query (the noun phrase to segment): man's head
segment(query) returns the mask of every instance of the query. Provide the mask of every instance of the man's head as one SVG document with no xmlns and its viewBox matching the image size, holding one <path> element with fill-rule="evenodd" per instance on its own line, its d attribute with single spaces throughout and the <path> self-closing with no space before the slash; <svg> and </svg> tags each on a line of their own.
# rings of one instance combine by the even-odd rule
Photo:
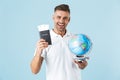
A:
<svg viewBox="0 0 120 80">
<path fill-rule="evenodd" d="M 56 6 L 54 9 L 53 22 L 54 20 L 54 29 L 55 29 L 59 32 L 65 31 L 66 29 L 66 27 L 70 20 L 70 11 L 69 6 L 65 4 L 61 4 L 61 5 Z"/>
<path fill-rule="evenodd" d="M 60 4 L 62 5 L 59 5 L 54 8 L 54 12 L 57 10 L 65 11 L 70 13 L 70 11 L 69 6 L 65 4 Z"/>
</svg>

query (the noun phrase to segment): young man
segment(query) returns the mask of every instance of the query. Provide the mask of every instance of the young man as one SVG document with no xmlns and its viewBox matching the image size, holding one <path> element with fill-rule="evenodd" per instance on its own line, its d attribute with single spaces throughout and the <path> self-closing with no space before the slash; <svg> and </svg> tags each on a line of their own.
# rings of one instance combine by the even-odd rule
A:
<svg viewBox="0 0 120 80">
<path fill-rule="evenodd" d="M 70 11 L 69 6 L 65 4 L 61 4 L 61 5 L 56 6 L 54 10 L 53 19 L 54 23 L 54 27 L 50 32 L 51 37 L 52 45 L 48 45 L 48 44 L 44 39 L 40 39 L 37 43 L 35 54 L 35 55 L 32 61 L 31 62 L 31 69 L 33 73 L 37 74 L 39 71 L 41 67 L 43 60 L 45 60 L 46 64 L 46 80 L 81 80 L 80 70 L 85 68 L 87 65 L 87 61 L 78 62 L 73 59 L 73 58 L 75 55 L 69 50 L 68 46 L 68 42 L 71 38 L 72 34 L 69 33 L 66 29 L 67 25 L 70 21 Z"/>
</svg>

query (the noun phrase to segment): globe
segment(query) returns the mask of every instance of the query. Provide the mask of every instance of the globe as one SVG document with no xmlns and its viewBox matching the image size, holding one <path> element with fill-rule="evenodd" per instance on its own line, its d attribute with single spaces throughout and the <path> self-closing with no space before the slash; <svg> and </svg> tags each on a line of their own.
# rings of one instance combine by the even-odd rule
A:
<svg viewBox="0 0 120 80">
<path fill-rule="evenodd" d="M 87 54 L 87 53 L 90 49 L 92 45 L 91 41 L 86 35 L 82 34 L 75 34 L 75 36 L 74 34 L 70 40 L 69 39 L 68 46 L 71 52 L 78 56 L 81 56 Z"/>
</svg>

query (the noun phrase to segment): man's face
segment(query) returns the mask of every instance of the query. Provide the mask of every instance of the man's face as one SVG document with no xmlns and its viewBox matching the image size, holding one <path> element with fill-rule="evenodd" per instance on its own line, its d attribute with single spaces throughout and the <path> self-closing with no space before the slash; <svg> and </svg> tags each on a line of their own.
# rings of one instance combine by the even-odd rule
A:
<svg viewBox="0 0 120 80">
<path fill-rule="evenodd" d="M 70 13 L 66 11 L 58 10 L 56 10 L 53 16 L 54 26 L 58 31 L 62 31 L 66 30 L 66 27 L 70 20 Z"/>
</svg>

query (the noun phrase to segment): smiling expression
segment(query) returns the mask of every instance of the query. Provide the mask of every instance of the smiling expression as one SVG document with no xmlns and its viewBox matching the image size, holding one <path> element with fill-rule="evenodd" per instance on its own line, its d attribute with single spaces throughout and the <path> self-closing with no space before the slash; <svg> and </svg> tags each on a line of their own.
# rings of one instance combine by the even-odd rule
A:
<svg viewBox="0 0 120 80">
<path fill-rule="evenodd" d="M 66 30 L 66 27 L 70 20 L 70 13 L 66 11 L 58 10 L 56 10 L 53 16 L 54 26 L 55 29 L 59 32 L 61 32 Z"/>
</svg>

